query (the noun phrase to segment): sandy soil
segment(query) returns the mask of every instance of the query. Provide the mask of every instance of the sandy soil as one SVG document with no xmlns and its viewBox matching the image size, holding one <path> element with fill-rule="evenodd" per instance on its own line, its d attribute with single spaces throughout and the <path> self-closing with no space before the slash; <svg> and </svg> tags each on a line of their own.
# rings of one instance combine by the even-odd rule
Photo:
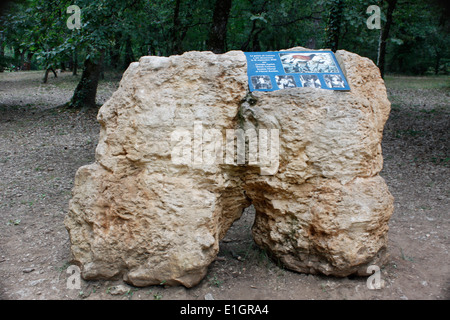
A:
<svg viewBox="0 0 450 320">
<path fill-rule="evenodd" d="M 51 77 L 46 85 L 39 83 L 43 72 L 0 73 L 0 298 L 16 300 L 27 299 L 145 299 L 153 300 L 186 299 L 203 300 L 208 293 L 215 299 L 403 299 L 450 299 L 449 244 L 449 217 L 450 177 L 449 170 L 450 94 L 449 85 L 437 85 L 424 78 L 391 78 L 387 81 L 389 96 L 393 104 L 391 116 L 385 128 L 383 147 L 385 162 L 382 174 L 395 198 L 395 212 L 390 222 L 389 241 L 390 261 L 381 269 L 382 289 L 368 290 L 365 278 L 352 277 L 340 278 L 300 274 L 287 270 L 268 259 L 267 254 L 254 245 L 250 231 L 254 216 L 253 208 L 248 208 L 240 219 L 231 228 L 222 242 L 218 258 L 210 267 L 207 277 L 195 288 L 155 286 L 140 288 L 131 287 L 119 281 L 81 281 L 81 289 L 69 289 L 67 285 L 70 256 L 68 234 L 63 224 L 64 217 L 67 212 L 75 172 L 80 166 L 93 162 L 99 131 L 94 112 L 68 112 L 55 108 L 69 100 L 79 78 L 63 72 L 57 79 Z M 118 77 L 108 76 L 99 86 L 99 102 L 103 103 L 118 86 Z"/>
</svg>

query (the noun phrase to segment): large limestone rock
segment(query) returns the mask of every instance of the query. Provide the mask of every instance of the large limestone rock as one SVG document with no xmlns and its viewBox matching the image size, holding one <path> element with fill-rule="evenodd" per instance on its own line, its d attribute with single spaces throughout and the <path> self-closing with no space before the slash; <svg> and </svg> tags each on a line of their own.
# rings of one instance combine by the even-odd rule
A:
<svg viewBox="0 0 450 320">
<path fill-rule="evenodd" d="M 355 273 L 364 275 L 369 264 L 382 264 L 386 258 L 388 222 L 393 210 L 393 200 L 384 181 L 378 174 L 382 167 L 381 141 L 383 127 L 390 110 L 385 88 L 377 68 L 370 60 L 345 51 L 338 51 L 336 55 L 351 87 L 350 93 L 308 88 L 299 88 L 248 94 L 245 53 L 234 51 L 221 55 L 205 52 L 188 52 L 180 56 L 162 57 L 142 57 L 138 63 L 132 63 L 124 75 L 119 88 L 99 112 L 98 119 L 101 125 L 100 139 L 96 152 L 96 162 L 80 168 L 77 173 L 69 213 L 64 221 L 70 236 L 73 260 L 82 266 L 82 276 L 87 279 L 120 277 L 136 286 L 159 284 L 180 284 L 190 287 L 201 281 L 219 249 L 219 242 L 233 222 L 240 217 L 243 209 L 253 203 L 256 209 L 253 235 L 257 244 L 265 248 L 288 268 L 302 272 L 344 276 Z M 227 134 L 228 129 L 240 129 L 258 134 L 263 131 L 279 134 L 279 154 L 268 171 L 267 163 L 238 164 L 237 154 L 227 159 Z M 217 140 L 217 133 L 223 137 L 222 149 L 215 149 Z M 212 150 L 219 156 L 211 161 Z"/>
</svg>

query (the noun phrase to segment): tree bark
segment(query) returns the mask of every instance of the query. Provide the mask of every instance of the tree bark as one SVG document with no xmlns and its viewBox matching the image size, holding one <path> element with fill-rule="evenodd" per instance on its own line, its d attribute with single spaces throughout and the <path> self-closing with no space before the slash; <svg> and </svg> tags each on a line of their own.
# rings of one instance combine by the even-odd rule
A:
<svg viewBox="0 0 450 320">
<path fill-rule="evenodd" d="M 128 36 L 125 45 L 125 55 L 123 65 L 123 70 L 126 70 L 131 63 L 135 60 L 134 55 L 132 48 L 131 36 Z"/>
<path fill-rule="evenodd" d="M 226 50 L 226 44 L 227 26 L 232 3 L 232 0 L 216 0 L 213 16 L 213 24 L 209 34 L 207 45 L 207 49 L 215 53 L 224 53 Z"/>
<path fill-rule="evenodd" d="M 16 70 L 21 70 L 23 66 L 24 60 L 24 56 L 25 50 L 20 51 L 20 48 L 14 48 L 14 58 L 18 65 L 16 66 Z"/>
<path fill-rule="evenodd" d="M 172 54 L 181 54 L 182 52 L 182 45 L 180 37 L 180 10 L 181 0 L 176 0 L 174 9 L 173 20 L 172 33 L 171 37 L 172 43 L 172 49 L 171 47 Z"/>
<path fill-rule="evenodd" d="M 387 9 L 386 22 L 383 28 L 381 29 L 380 34 L 378 53 L 377 62 L 377 66 L 379 67 L 381 75 L 384 79 L 385 69 L 385 61 L 387 41 L 393 20 L 393 13 L 397 4 L 397 0 L 387 0 L 388 7 Z"/>
<path fill-rule="evenodd" d="M 344 4 L 344 0 L 333 0 L 333 5 L 331 8 L 329 17 L 327 25 L 327 34 L 326 47 L 328 47 L 334 52 L 338 50 L 339 46 L 340 31 Z"/>
<path fill-rule="evenodd" d="M 256 27 L 256 21 L 258 20 L 254 19 L 252 23 L 252 27 L 248 37 L 246 41 L 241 45 L 241 51 L 247 51 L 247 50 L 252 39 L 254 33 L 257 28 Z"/>
<path fill-rule="evenodd" d="M 24 66 L 25 60 L 25 50 L 24 48 L 20 54 L 20 68 L 22 71 Z"/>
<path fill-rule="evenodd" d="M 69 54 L 68 61 L 68 67 L 69 71 L 73 71 L 73 52 L 70 56 Z"/>
<path fill-rule="evenodd" d="M 308 43 L 307 47 L 310 49 L 316 49 L 317 43 L 317 34 L 315 33 L 313 33 L 308 41 Z M 314 22 L 313 22 L 315 30 L 319 29 L 321 19 L 314 19 Z"/>
<path fill-rule="evenodd" d="M 26 60 L 24 62 L 23 66 L 23 70 L 29 71 L 30 69 L 31 71 L 31 61 L 34 54 L 33 52 L 28 52 L 26 56 Z"/>
<path fill-rule="evenodd" d="M 256 52 L 261 51 L 261 45 L 260 47 L 259 37 L 260 33 L 265 29 L 261 28 L 253 34 L 252 41 L 252 51 Z"/>
<path fill-rule="evenodd" d="M 258 19 L 254 19 L 252 22 L 252 27 L 247 39 L 241 46 L 241 51 L 247 51 L 248 48 L 252 40 L 253 42 L 252 47 L 256 47 L 255 48 L 259 47 L 259 43 L 255 43 L 255 41 L 258 41 L 258 37 L 260 33 L 264 30 L 264 26 L 260 27 L 257 27 L 257 23 Z M 261 14 L 265 12 L 267 10 L 265 9 L 268 2 L 269 1 L 264 1 L 260 9 L 261 10 L 256 11 L 255 14 Z M 253 15 L 253 10 L 252 13 Z"/>
<path fill-rule="evenodd" d="M 115 33 L 114 42 L 114 44 L 110 50 L 111 64 L 114 70 L 115 68 L 115 70 L 119 69 L 120 59 L 120 53 L 121 45 L 122 33 L 119 31 Z"/>
<path fill-rule="evenodd" d="M 50 67 L 46 69 L 43 79 L 43 82 L 44 84 L 47 83 L 48 79 L 48 75 L 50 71 L 52 71 L 54 75 L 55 78 L 57 78 L 57 74 L 55 70 L 54 71 L 53 67 Z"/>
<path fill-rule="evenodd" d="M 441 58 L 441 54 L 438 52 L 436 52 L 435 68 L 435 75 L 438 75 L 439 73 L 439 69 Z"/>
<path fill-rule="evenodd" d="M 4 41 L 5 43 L 4 38 L 3 32 L 0 32 L 0 57 L 3 58 L 5 54 L 4 49 L 5 46 Z"/>
<path fill-rule="evenodd" d="M 78 57 L 77 50 L 75 47 L 73 54 L 73 66 L 72 75 L 75 76 L 77 75 L 78 65 Z"/>
<path fill-rule="evenodd" d="M 91 58 L 86 59 L 84 63 L 84 69 L 82 74 L 81 79 L 76 88 L 73 96 L 69 105 L 70 108 L 74 108 L 78 109 L 85 108 L 96 108 L 96 96 L 98 84 L 99 79 L 104 58 L 104 54 L 102 51 L 100 55 L 99 61 L 95 61 Z"/>
</svg>

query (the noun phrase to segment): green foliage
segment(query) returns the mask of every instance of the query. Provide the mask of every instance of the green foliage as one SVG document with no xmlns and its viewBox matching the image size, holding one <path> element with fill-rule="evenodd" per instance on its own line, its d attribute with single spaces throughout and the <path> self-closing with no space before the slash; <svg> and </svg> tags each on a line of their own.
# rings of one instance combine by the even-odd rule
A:
<svg viewBox="0 0 450 320">
<path fill-rule="evenodd" d="M 309 43 L 316 43 L 315 47 L 319 47 L 323 37 L 323 25 L 321 16 L 323 9 L 321 5 L 316 1 L 295 0 L 271 1 L 256 0 L 254 1 L 234 1 L 231 14 L 232 18 L 229 23 L 228 49 L 240 49 L 250 51 L 256 51 L 277 50 L 289 47 L 298 46 L 308 46 Z"/>
<path fill-rule="evenodd" d="M 143 55 L 170 55 L 178 51 L 205 50 L 212 23 L 215 0 L 121 0 L 63 0 L 57 1 L 35 0 L 23 0 L 12 5 L 7 13 L 0 18 L 1 47 L 7 49 L 5 54 L 0 54 L 0 69 L 11 69 L 29 59 L 43 69 L 51 67 L 57 68 L 61 63 L 71 61 L 76 51 L 80 63 L 87 58 L 97 62 L 103 52 L 106 68 L 122 68 Z M 296 46 L 315 48 L 335 47 L 355 52 L 376 61 L 380 30 L 367 28 L 366 21 L 369 16 L 366 12 L 368 5 L 379 4 L 382 12 L 381 23 L 385 23 L 386 1 L 369 0 L 233 0 L 227 28 L 226 50 L 262 51 L 275 50 Z M 393 16 L 393 23 L 387 45 L 387 69 L 391 72 L 423 74 L 428 73 L 448 74 L 450 67 L 449 28 L 445 13 L 436 0 L 399 0 Z M 81 8 L 81 29 L 69 30 L 65 24 L 70 15 L 66 12 L 67 6 L 76 4 Z"/>
<path fill-rule="evenodd" d="M 163 297 L 163 295 L 159 292 L 155 293 L 153 296 L 154 300 L 161 300 Z"/>
<path fill-rule="evenodd" d="M 215 276 L 209 277 L 209 282 L 210 286 L 214 286 L 219 287 L 223 284 L 223 281 L 218 279 L 217 275 L 213 275 Z"/>
<path fill-rule="evenodd" d="M 8 71 L 12 71 L 14 69 L 15 59 L 12 57 L 4 56 L 0 56 L 0 72 L 2 72 L 6 70 Z"/>
<path fill-rule="evenodd" d="M 20 219 L 10 219 L 7 223 L 7 225 L 19 225 L 21 221 Z"/>
<path fill-rule="evenodd" d="M 393 36 L 390 43 L 391 53 L 389 57 L 389 65 L 391 72 L 423 75 L 431 68 L 436 75 L 440 73 L 447 74 L 450 72 L 445 68 L 450 56 L 450 36 L 449 32 L 450 22 L 445 20 L 445 14 L 441 7 L 433 5 L 434 1 L 418 1 L 413 4 L 400 5 L 395 13 L 395 23 L 393 27 Z"/>
</svg>

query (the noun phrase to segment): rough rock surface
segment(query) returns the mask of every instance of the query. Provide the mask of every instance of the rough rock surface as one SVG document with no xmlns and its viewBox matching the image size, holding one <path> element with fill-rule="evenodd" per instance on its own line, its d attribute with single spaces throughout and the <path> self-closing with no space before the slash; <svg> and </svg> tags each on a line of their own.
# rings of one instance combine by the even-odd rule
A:
<svg viewBox="0 0 450 320">
<path fill-rule="evenodd" d="M 101 128 L 95 163 L 80 168 L 76 175 L 70 209 L 65 221 L 70 236 L 73 260 L 82 267 L 82 276 L 86 279 L 121 277 L 127 282 L 137 286 L 158 284 L 194 286 L 205 276 L 208 266 L 217 255 L 220 240 L 245 207 L 253 203 L 256 213 L 253 235 L 257 244 L 265 248 L 288 268 L 298 271 L 343 276 L 355 273 L 365 274 L 368 264 L 383 264 L 386 257 L 388 222 L 393 210 L 393 200 L 384 181 L 378 174 L 382 167 L 381 141 L 383 127 L 391 108 L 378 70 L 371 60 L 345 51 L 338 51 L 336 55 L 351 87 L 350 93 L 308 88 L 297 88 L 268 92 L 248 93 L 245 55 L 237 50 L 220 55 L 207 52 L 188 52 L 180 56 L 162 57 L 142 57 L 138 63 L 132 63 L 124 75 L 119 88 L 100 110 L 98 117 Z M 278 129 L 280 146 L 278 170 L 274 175 L 261 175 L 261 166 L 232 164 L 226 161 L 206 161 L 208 148 L 216 146 L 207 131 L 214 128 L 225 137 L 227 129 Z M 189 152 L 190 163 L 174 161 L 174 150 L 182 142 Z M 189 134 L 189 139 L 174 135 L 174 131 Z M 199 145 L 197 137 L 203 137 L 203 143 Z"/>
</svg>

